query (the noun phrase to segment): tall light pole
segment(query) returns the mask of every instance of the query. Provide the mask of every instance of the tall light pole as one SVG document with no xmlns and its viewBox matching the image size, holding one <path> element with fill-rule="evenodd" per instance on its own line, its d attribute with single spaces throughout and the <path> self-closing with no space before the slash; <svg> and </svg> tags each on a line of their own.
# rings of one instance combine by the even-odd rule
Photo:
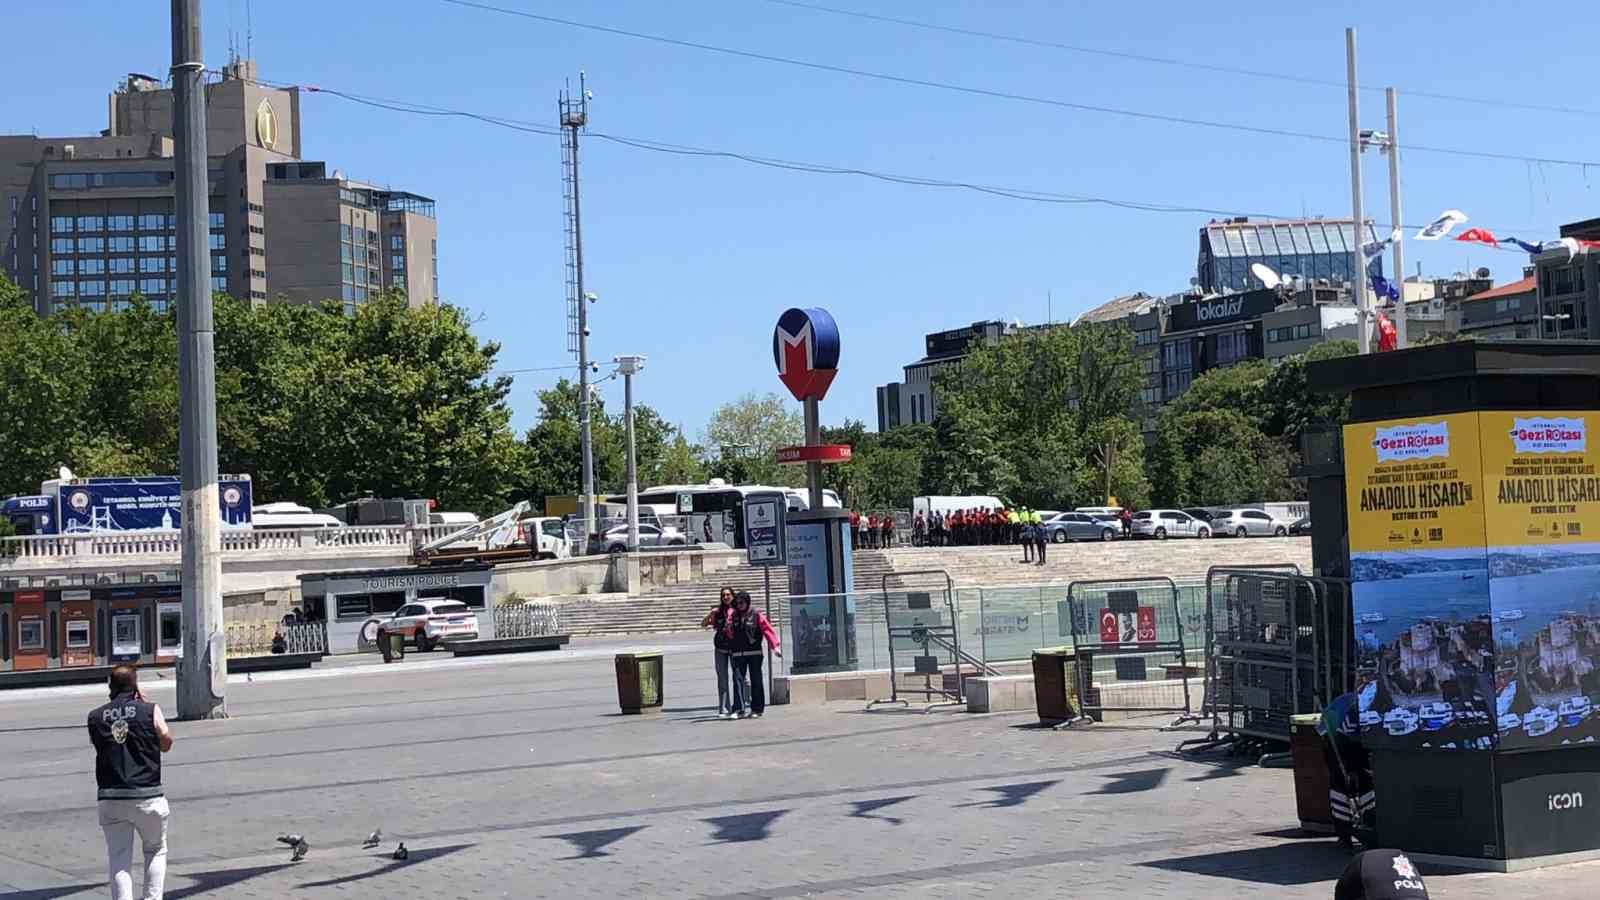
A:
<svg viewBox="0 0 1600 900">
<path fill-rule="evenodd" d="M 591 411 L 592 407 L 589 386 L 591 366 L 588 356 L 588 328 L 587 306 L 599 298 L 585 291 L 584 283 L 579 176 L 579 134 L 587 122 L 587 102 L 591 97 L 584 74 L 580 72 L 580 89 L 576 98 L 563 91 L 559 103 L 559 117 L 563 142 L 564 183 L 566 206 L 568 317 L 569 351 L 576 355 L 579 367 L 579 416 L 582 465 L 581 502 L 585 539 L 595 531 L 594 484 Z"/>
<path fill-rule="evenodd" d="M 1388 154 L 1391 226 L 1395 230 L 1402 228 L 1400 182 L 1400 156 L 1397 135 L 1397 96 L 1394 88 L 1390 87 L 1386 89 L 1387 123 L 1388 130 L 1386 148 Z M 1395 325 L 1397 350 L 1407 348 L 1407 312 L 1403 252 L 1404 239 L 1400 237 L 1393 241 L 1394 279 L 1399 295 Z"/>
<path fill-rule="evenodd" d="M 628 543 L 630 551 L 637 551 L 639 546 L 639 533 L 636 462 L 632 382 L 632 377 L 643 368 L 645 356 L 616 356 L 613 360 L 624 380 L 625 424 L 627 449 L 626 456 L 626 486 L 628 533 Z"/>
<path fill-rule="evenodd" d="M 1364 218 L 1361 161 L 1362 142 L 1360 135 L 1355 29 L 1346 28 L 1348 109 L 1353 207 L 1353 221 L 1354 246 L 1350 248 L 1352 269 L 1351 278 L 1358 314 L 1358 333 L 1359 353 L 1364 354 L 1371 353 L 1371 314 L 1366 287 L 1364 250 Z"/>
<path fill-rule="evenodd" d="M 181 719 L 225 718 L 226 644 L 222 621 L 220 529 L 215 392 L 213 312 L 209 278 L 206 101 L 201 47 L 200 0 L 172 0 L 172 78 L 174 103 L 178 363 L 180 388 L 181 578 L 184 652 L 178 663 L 177 710 Z"/>
</svg>

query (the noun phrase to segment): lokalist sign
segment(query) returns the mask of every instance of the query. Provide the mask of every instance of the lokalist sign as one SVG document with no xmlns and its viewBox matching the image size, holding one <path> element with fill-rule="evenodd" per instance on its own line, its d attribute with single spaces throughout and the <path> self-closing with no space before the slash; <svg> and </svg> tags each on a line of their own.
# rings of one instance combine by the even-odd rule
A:
<svg viewBox="0 0 1600 900">
<path fill-rule="evenodd" d="M 1389 427 L 1378 427 L 1372 444 L 1379 462 L 1411 460 L 1432 457 L 1448 457 L 1450 452 L 1448 423 L 1442 422 L 1407 424 Z"/>
<path fill-rule="evenodd" d="M 785 526 L 786 496 L 776 492 L 765 492 L 750 495 L 744 499 L 743 514 L 748 563 L 759 566 L 786 565 L 786 543 Z"/>
<path fill-rule="evenodd" d="M 1546 417 L 1530 418 L 1516 417 L 1510 432 L 1515 453 L 1580 453 L 1586 451 L 1586 428 L 1584 418 L 1550 418 Z"/>
<path fill-rule="evenodd" d="M 1230 318 L 1239 315 L 1243 310 L 1243 296 L 1232 299 L 1225 299 L 1199 305 L 1196 311 L 1197 319 L 1202 322 L 1208 322 L 1213 320 Z"/>
</svg>

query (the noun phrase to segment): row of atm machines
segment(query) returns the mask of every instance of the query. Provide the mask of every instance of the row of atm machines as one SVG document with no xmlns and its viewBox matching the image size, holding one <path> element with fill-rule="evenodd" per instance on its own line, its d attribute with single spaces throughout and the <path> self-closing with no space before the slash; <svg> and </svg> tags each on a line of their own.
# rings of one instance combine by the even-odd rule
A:
<svg viewBox="0 0 1600 900">
<path fill-rule="evenodd" d="M 9 673 L 130 664 L 155 665 L 174 664 L 182 653 L 182 622 L 181 587 L 176 584 L 145 584 L 107 588 L 67 587 L 0 591 L 0 681 Z"/>
</svg>

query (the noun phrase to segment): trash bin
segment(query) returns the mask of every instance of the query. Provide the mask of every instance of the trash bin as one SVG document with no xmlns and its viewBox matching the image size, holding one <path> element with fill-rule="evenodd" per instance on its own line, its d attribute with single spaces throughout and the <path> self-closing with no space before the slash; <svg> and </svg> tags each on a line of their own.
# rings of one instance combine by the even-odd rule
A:
<svg viewBox="0 0 1600 900">
<path fill-rule="evenodd" d="M 1070 721 L 1078 716 L 1077 691 L 1068 667 L 1074 658 L 1074 651 L 1070 646 L 1036 649 L 1032 654 L 1032 663 L 1037 713 L 1041 723 L 1052 724 Z"/>
<path fill-rule="evenodd" d="M 664 701 L 663 678 L 663 653 L 658 650 L 643 650 L 616 654 L 615 661 L 619 705 L 623 714 L 635 714 L 660 712 Z"/>
<path fill-rule="evenodd" d="M 403 658 L 405 653 L 404 648 L 404 634 L 397 632 L 383 630 L 378 633 L 378 644 L 385 663 L 389 663 Z"/>
<path fill-rule="evenodd" d="M 1302 714 L 1291 716 L 1290 752 L 1293 770 L 1297 811 L 1301 829 L 1310 832 L 1327 834 L 1335 832 L 1330 803 L 1328 766 L 1322 738 L 1317 732 L 1319 714 Z"/>
</svg>

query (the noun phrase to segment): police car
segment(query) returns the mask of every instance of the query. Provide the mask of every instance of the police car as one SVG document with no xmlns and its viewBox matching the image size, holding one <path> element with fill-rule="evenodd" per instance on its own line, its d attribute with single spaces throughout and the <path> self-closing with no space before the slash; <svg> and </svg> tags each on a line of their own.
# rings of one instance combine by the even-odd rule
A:
<svg viewBox="0 0 1600 900">
<path fill-rule="evenodd" d="M 477 616 L 463 602 L 442 598 L 424 598 L 403 605 L 389 617 L 373 617 L 363 624 L 361 634 L 368 644 L 376 643 L 380 633 L 400 633 L 421 652 L 429 651 L 445 640 L 475 640 L 480 636 Z"/>
</svg>

